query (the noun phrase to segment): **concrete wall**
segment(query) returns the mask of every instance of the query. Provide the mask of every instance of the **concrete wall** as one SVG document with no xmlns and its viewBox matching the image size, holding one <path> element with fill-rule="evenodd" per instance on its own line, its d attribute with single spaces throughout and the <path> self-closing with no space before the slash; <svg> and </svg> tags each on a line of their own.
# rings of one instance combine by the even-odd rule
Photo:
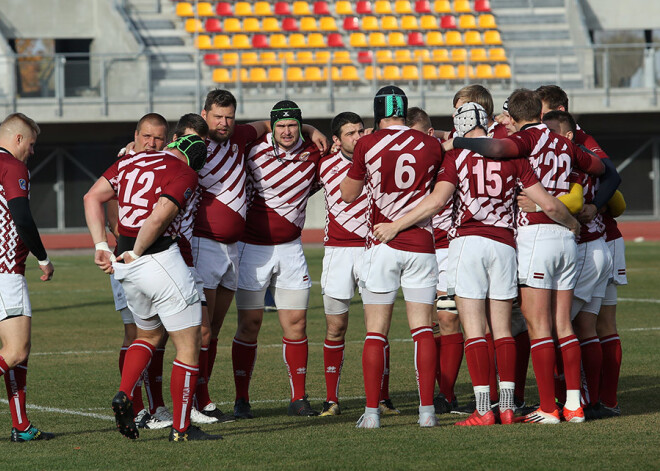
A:
<svg viewBox="0 0 660 471">
<path fill-rule="evenodd" d="M 588 27 L 594 30 L 628 30 L 660 29 L 660 1 L 652 0 L 579 0 L 583 6 Z"/>
</svg>

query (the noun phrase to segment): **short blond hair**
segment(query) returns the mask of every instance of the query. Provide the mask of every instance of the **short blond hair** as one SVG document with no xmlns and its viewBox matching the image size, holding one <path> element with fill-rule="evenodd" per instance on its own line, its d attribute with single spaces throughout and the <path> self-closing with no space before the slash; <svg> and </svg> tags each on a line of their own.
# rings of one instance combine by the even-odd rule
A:
<svg viewBox="0 0 660 471">
<path fill-rule="evenodd" d="M 17 112 L 9 115 L 0 123 L 0 127 L 3 127 L 7 125 L 11 125 L 20 121 L 23 125 L 27 126 L 38 136 L 40 133 L 40 128 L 36 122 L 32 119 L 22 113 Z"/>
</svg>

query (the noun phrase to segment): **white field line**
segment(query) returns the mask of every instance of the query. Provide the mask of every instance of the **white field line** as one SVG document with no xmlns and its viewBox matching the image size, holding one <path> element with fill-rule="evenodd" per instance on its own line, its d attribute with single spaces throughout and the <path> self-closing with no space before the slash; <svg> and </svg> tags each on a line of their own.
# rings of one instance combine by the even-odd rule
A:
<svg viewBox="0 0 660 471">
<path fill-rule="evenodd" d="M 26 408 L 29 410 L 33 410 L 43 412 L 48 412 L 93 418 L 103 420 L 110 420 L 114 421 L 114 417 L 107 415 L 93 413 L 76 410 L 66 409 L 52 407 L 40 406 L 31 404 L 27 404 Z M 8 404 L 8 401 L 4 399 L 0 399 L 0 403 Z"/>
<path fill-rule="evenodd" d="M 619 297 L 617 301 L 630 302 L 637 302 L 656 303 L 660 303 L 660 299 L 650 298 L 623 298 Z"/>
</svg>

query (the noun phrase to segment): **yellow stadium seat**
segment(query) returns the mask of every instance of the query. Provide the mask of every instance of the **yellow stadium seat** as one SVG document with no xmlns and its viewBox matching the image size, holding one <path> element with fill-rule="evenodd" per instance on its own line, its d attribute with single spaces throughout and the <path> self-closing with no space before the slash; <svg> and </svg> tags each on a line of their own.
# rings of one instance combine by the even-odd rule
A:
<svg viewBox="0 0 660 471">
<path fill-rule="evenodd" d="M 502 45 L 502 42 L 501 37 L 499 31 L 495 30 L 489 30 L 484 32 L 484 43 L 488 45 Z"/>
<path fill-rule="evenodd" d="M 504 48 L 490 48 L 488 51 L 489 60 L 495 62 L 502 62 L 507 60 L 506 53 Z"/>
<path fill-rule="evenodd" d="M 424 80 L 437 80 L 438 78 L 438 71 L 436 66 L 428 64 L 429 65 L 424 65 L 422 69 L 422 76 Z"/>
<path fill-rule="evenodd" d="M 434 3 L 434 12 L 436 13 L 445 14 L 450 13 L 452 12 L 450 0 L 436 0 Z"/>
<path fill-rule="evenodd" d="M 374 78 L 378 80 L 382 79 L 382 70 L 378 67 L 370 66 L 366 66 L 365 69 L 365 79 L 369 80 L 373 80 Z"/>
<path fill-rule="evenodd" d="M 312 51 L 301 51 L 296 54 L 295 64 L 302 65 L 310 65 L 314 63 L 314 55 Z"/>
<path fill-rule="evenodd" d="M 306 67 L 304 72 L 305 80 L 308 81 L 318 82 L 319 81 L 327 80 L 326 74 L 323 72 L 326 70 L 319 67 L 314 66 L 312 67 Z"/>
<path fill-rule="evenodd" d="M 258 32 L 262 31 L 262 29 L 258 18 L 254 17 L 252 17 L 244 19 L 243 24 L 243 31 L 246 32 Z"/>
<path fill-rule="evenodd" d="M 403 66 L 401 75 L 403 80 L 408 80 L 410 81 L 415 80 L 419 80 L 419 71 L 417 66 L 415 65 L 406 65 L 404 66 Z"/>
<path fill-rule="evenodd" d="M 401 71 L 399 67 L 395 65 L 388 65 L 383 68 L 383 76 L 384 80 L 391 81 L 396 81 L 401 80 Z"/>
<path fill-rule="evenodd" d="M 314 63 L 317 64 L 329 64 L 331 61 L 331 52 L 327 50 L 322 50 L 324 51 L 317 51 L 315 54 L 314 59 Z"/>
<path fill-rule="evenodd" d="M 270 2 L 266 1 L 257 1 L 254 6 L 254 14 L 259 17 L 268 16 L 272 16 L 273 13 Z"/>
<path fill-rule="evenodd" d="M 469 30 L 471 31 L 466 31 L 465 34 L 464 41 L 466 45 L 474 46 L 477 45 L 482 45 L 483 41 L 480 32 L 475 30 Z"/>
<path fill-rule="evenodd" d="M 288 47 L 288 43 L 287 38 L 284 34 L 272 34 L 270 37 L 270 47 L 276 49 L 281 49 L 286 48 Z"/>
<path fill-rule="evenodd" d="M 346 65 L 341 68 L 340 80 L 345 81 L 359 81 L 360 79 L 358 72 L 356 67 L 352 65 Z"/>
<path fill-rule="evenodd" d="M 340 0 L 335 3 L 335 12 L 339 15 L 352 15 L 353 13 L 353 8 L 352 3 L 353 2 L 344 0 L 344 1 Z"/>
<path fill-rule="evenodd" d="M 185 20 L 185 30 L 189 33 L 196 33 L 205 32 L 204 27 L 202 21 L 196 18 L 190 18 Z"/>
<path fill-rule="evenodd" d="M 454 66 L 450 65 L 440 65 L 439 68 L 438 75 L 439 79 L 452 80 L 457 78 L 456 70 L 455 70 Z"/>
<path fill-rule="evenodd" d="M 439 29 L 439 25 L 437 20 L 435 16 L 429 15 L 423 15 L 420 20 L 421 24 L 421 29 L 428 30 L 435 30 Z"/>
<path fill-rule="evenodd" d="M 207 35 L 201 35 L 201 34 L 197 36 L 196 41 L 196 48 L 199 49 L 210 49 L 213 47 L 211 37 Z"/>
<path fill-rule="evenodd" d="M 267 32 L 277 32 L 281 31 L 281 28 L 278 19 L 273 17 L 268 17 L 263 19 L 262 26 L 262 31 Z"/>
<path fill-rule="evenodd" d="M 184 17 L 193 16 L 195 15 L 193 7 L 191 3 L 185 2 L 178 2 L 176 5 L 176 15 L 180 17 Z"/>
<path fill-rule="evenodd" d="M 408 63 L 413 61 L 412 55 L 410 50 L 404 49 L 396 49 L 394 52 L 394 61 L 399 64 L 404 63 Z"/>
<path fill-rule="evenodd" d="M 204 16 L 202 17 L 211 16 L 215 16 L 215 12 L 212 4 L 208 2 L 199 2 L 197 5 L 197 12 L 198 16 Z"/>
<path fill-rule="evenodd" d="M 445 44 L 442 34 L 440 31 L 432 31 L 426 34 L 426 44 L 429 46 L 440 46 Z"/>
<path fill-rule="evenodd" d="M 394 7 L 394 9 L 395 13 L 400 14 L 409 14 L 413 13 L 413 9 L 410 1 L 408 0 L 396 0 Z"/>
<path fill-rule="evenodd" d="M 447 31 L 445 34 L 445 43 L 450 46 L 459 46 L 463 45 L 462 34 L 458 31 Z"/>
<path fill-rule="evenodd" d="M 294 15 L 303 16 L 312 15 L 313 13 L 310 8 L 309 2 L 305 1 L 294 1 L 293 3 L 293 7 L 292 12 Z"/>
<path fill-rule="evenodd" d="M 384 16 L 381 20 L 381 29 L 384 30 L 398 30 L 399 28 L 398 21 L 396 17 L 392 16 Z"/>
<path fill-rule="evenodd" d="M 278 67 L 274 67 L 276 68 L 270 68 L 268 72 L 268 81 L 271 83 L 282 83 L 283 81 L 284 76 L 283 69 Z"/>
<path fill-rule="evenodd" d="M 232 37 L 232 47 L 236 49 L 250 49 L 252 46 L 248 35 L 242 34 L 237 34 Z"/>
<path fill-rule="evenodd" d="M 416 30 L 420 29 L 419 23 L 418 22 L 417 17 L 411 15 L 407 15 L 402 17 L 401 22 L 401 29 L 406 30 Z"/>
<path fill-rule="evenodd" d="M 295 64 L 296 62 L 296 55 L 294 51 L 285 51 L 280 53 L 279 57 L 281 62 L 288 65 Z"/>
<path fill-rule="evenodd" d="M 391 47 L 403 47 L 407 46 L 407 43 L 404 34 L 400 32 L 393 32 L 388 34 L 387 44 Z"/>
<path fill-rule="evenodd" d="M 364 33 L 351 33 L 349 40 L 349 43 L 351 47 L 366 47 L 368 46 L 366 37 Z"/>
<path fill-rule="evenodd" d="M 249 74 L 248 69 L 244 68 L 240 68 L 239 73 L 240 71 L 240 81 L 243 83 L 250 83 L 250 78 Z"/>
<path fill-rule="evenodd" d="M 474 73 L 474 68 L 471 66 L 467 66 L 463 64 L 462 65 L 458 65 L 457 72 L 458 77 L 461 78 L 474 78 L 475 74 Z"/>
<path fill-rule="evenodd" d="M 322 17 L 320 20 L 320 30 L 323 31 L 338 31 L 338 28 L 336 22 L 334 18 L 329 16 L 325 16 L 327 17 Z"/>
<path fill-rule="evenodd" d="M 435 62 L 448 62 L 450 59 L 449 53 L 447 49 L 434 49 L 432 52 L 432 61 Z"/>
<path fill-rule="evenodd" d="M 488 55 L 485 49 L 481 48 L 471 48 L 470 51 L 470 61 L 473 62 L 480 62 L 487 61 L 488 59 Z"/>
<path fill-rule="evenodd" d="M 350 55 L 350 52 L 345 50 L 340 50 L 342 51 L 334 51 L 332 57 L 332 63 L 335 64 L 351 64 L 352 62 Z"/>
<path fill-rule="evenodd" d="M 259 63 L 266 66 L 279 64 L 280 62 L 277 57 L 277 53 L 271 51 L 267 51 L 260 54 Z"/>
<path fill-rule="evenodd" d="M 465 62 L 465 61 L 467 57 L 467 50 L 462 48 L 451 49 L 451 60 L 454 62 Z"/>
<path fill-rule="evenodd" d="M 235 6 L 234 7 L 234 15 L 239 16 L 251 16 L 253 15 L 252 6 L 251 2 L 242 1 L 240 2 L 236 2 Z"/>
<path fill-rule="evenodd" d="M 287 81 L 292 82 L 302 82 L 305 80 L 304 76 L 303 69 L 299 67 L 288 67 L 287 69 L 286 78 L 287 76 Z"/>
<path fill-rule="evenodd" d="M 388 45 L 384 34 L 380 32 L 374 32 L 369 34 L 368 40 L 369 42 L 369 46 L 374 47 L 383 47 Z"/>
<path fill-rule="evenodd" d="M 392 8 L 389 0 L 377 0 L 374 5 L 374 13 L 377 14 L 391 14 L 392 12 Z"/>
<path fill-rule="evenodd" d="M 265 68 L 259 67 L 255 67 L 250 70 L 250 82 L 255 83 L 264 83 L 269 81 L 267 72 Z"/>
<path fill-rule="evenodd" d="M 365 31 L 376 31 L 380 30 L 380 26 L 378 22 L 378 19 L 374 16 L 365 16 L 362 18 L 361 25 L 361 29 Z"/>
<path fill-rule="evenodd" d="M 496 78 L 503 79 L 510 79 L 511 77 L 511 70 L 509 65 L 507 64 L 496 64 L 495 67 L 494 74 Z"/>
<path fill-rule="evenodd" d="M 458 28 L 463 29 L 473 29 L 477 28 L 476 20 L 474 16 L 475 15 L 467 14 L 463 14 L 465 15 L 460 15 L 458 23 Z"/>
<path fill-rule="evenodd" d="M 428 62 L 429 61 L 431 57 L 431 53 L 426 49 L 415 49 L 413 52 L 413 58 L 417 63 L 420 59 L 424 62 Z"/>
<path fill-rule="evenodd" d="M 394 60 L 393 55 L 391 50 L 387 49 L 388 50 L 377 50 L 375 53 L 376 62 L 380 64 L 390 63 L 394 62 Z"/>
<path fill-rule="evenodd" d="M 223 31 L 227 33 L 238 33 L 242 32 L 242 27 L 241 20 L 237 18 L 225 18 L 223 25 Z"/>
<path fill-rule="evenodd" d="M 495 17 L 491 14 L 484 14 L 479 16 L 478 20 L 478 24 L 479 28 L 484 29 L 497 29 L 497 25 L 495 19 Z"/>
<path fill-rule="evenodd" d="M 300 30 L 303 31 L 317 31 L 318 29 L 318 25 L 315 17 L 304 17 L 301 19 L 300 26 Z"/>
<path fill-rule="evenodd" d="M 229 36 L 225 35 L 215 35 L 213 39 L 213 47 L 216 49 L 230 49 L 231 47 L 231 41 Z"/>
<path fill-rule="evenodd" d="M 453 6 L 453 10 L 458 13 L 468 13 L 472 12 L 471 6 L 470 5 L 469 0 L 454 0 Z"/>
<path fill-rule="evenodd" d="M 487 64 L 479 64 L 476 68 L 476 78 L 481 79 L 490 79 L 494 78 L 494 74 L 491 65 Z"/>
<path fill-rule="evenodd" d="M 320 33 L 310 33 L 307 39 L 307 46 L 313 48 L 325 48 L 326 46 L 324 35 Z"/>
<path fill-rule="evenodd" d="M 215 83 L 230 83 L 235 81 L 235 70 L 231 75 L 229 69 L 219 68 L 214 69 L 212 74 L 212 78 Z"/>
<path fill-rule="evenodd" d="M 294 33 L 296 34 L 292 34 L 289 38 L 289 46 L 292 48 L 302 48 L 307 47 L 307 43 L 305 35 L 300 33 Z"/>
<path fill-rule="evenodd" d="M 255 65 L 259 63 L 259 60 L 258 53 L 254 52 L 245 52 L 241 54 L 241 64 L 246 66 L 250 66 Z"/>
</svg>

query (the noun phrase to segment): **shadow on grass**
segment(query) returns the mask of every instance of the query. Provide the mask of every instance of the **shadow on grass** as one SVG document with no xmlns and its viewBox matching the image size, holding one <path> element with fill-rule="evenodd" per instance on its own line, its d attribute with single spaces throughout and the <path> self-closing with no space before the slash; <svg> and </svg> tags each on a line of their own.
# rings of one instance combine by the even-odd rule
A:
<svg viewBox="0 0 660 471">
<path fill-rule="evenodd" d="M 51 306 L 40 308 L 32 309 L 32 313 L 39 312 L 58 311 L 89 307 L 94 306 L 106 305 L 111 306 L 112 300 L 105 299 L 100 301 L 83 303 L 77 304 L 73 304 L 58 306 Z"/>
</svg>

